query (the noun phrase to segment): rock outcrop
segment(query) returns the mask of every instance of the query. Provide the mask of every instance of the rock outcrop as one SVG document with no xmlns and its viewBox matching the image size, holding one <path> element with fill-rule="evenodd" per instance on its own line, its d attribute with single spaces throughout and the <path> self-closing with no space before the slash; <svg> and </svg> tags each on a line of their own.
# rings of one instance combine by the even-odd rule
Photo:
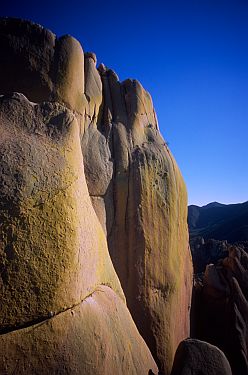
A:
<svg viewBox="0 0 248 375">
<path fill-rule="evenodd" d="M 194 296 L 194 309 L 195 325 L 194 336 L 218 346 L 226 355 L 230 363 L 232 369 L 233 375 L 247 375 L 248 373 L 248 284 L 247 276 L 248 272 L 248 256 L 242 247 L 233 246 L 229 248 L 229 256 L 215 265 L 208 265 L 206 269 L 203 281 L 203 285 L 199 286 Z"/>
<path fill-rule="evenodd" d="M 0 203 L 1 215 L 1 262 L 2 288 L 0 317 L 1 343 L 5 349 L 0 357 L 2 371 L 12 372 L 14 361 L 20 364 L 19 373 L 30 367 L 30 374 L 45 357 L 49 357 L 45 373 L 89 373 L 146 374 L 150 369 L 156 374 L 156 366 L 148 349 L 139 334 L 126 307 L 120 281 L 123 288 L 131 314 L 139 330 L 149 347 L 162 373 L 169 375 L 176 349 L 180 341 L 189 335 L 189 314 L 192 280 L 192 266 L 188 243 L 187 216 L 187 196 L 185 186 L 175 161 L 159 132 L 157 121 L 151 98 L 138 81 L 129 79 L 121 83 L 116 74 L 102 64 L 96 69 L 96 56 L 92 53 L 84 53 L 79 43 L 69 35 L 60 38 L 39 26 L 26 21 L 2 19 L 0 23 L 0 42 L 3 52 L 0 58 L 0 94 L 4 95 L 1 99 Z M 58 341 L 57 335 L 61 335 L 68 344 L 68 349 Z M 110 342 L 109 353 L 103 354 L 106 342 Z M 7 356 L 11 358 L 10 363 L 6 363 Z M 97 319 L 97 330 L 93 325 Z M 109 256 L 106 237 L 112 261 Z M 23 94 L 10 94 L 17 91 Z"/>
<path fill-rule="evenodd" d="M 2 285 L 0 296 L 2 306 L 0 311 L 2 331 L 14 329 L 31 321 L 47 317 L 48 312 L 57 313 L 68 307 L 77 304 L 94 291 L 101 284 L 110 286 L 124 301 L 125 299 L 118 279 L 109 256 L 105 237 L 91 204 L 85 180 L 81 152 L 78 123 L 74 115 L 60 104 L 46 102 L 35 105 L 31 103 L 21 94 L 15 94 L 11 97 L 2 96 L 0 103 L 0 116 L 1 121 L 0 174 L 1 190 L 0 194 L 1 240 L 1 281 Z"/>
<path fill-rule="evenodd" d="M 79 127 L 76 117 L 65 107 L 57 103 L 45 102 L 41 104 L 30 103 L 22 94 L 14 94 L 10 96 L 2 96 L 0 102 L 0 130 L 1 134 L 0 161 L 0 215 L 1 219 L 0 246 L 1 281 L 0 338 L 1 344 L 0 365 L 1 373 L 10 374 L 14 371 L 19 374 L 73 374 L 77 373 L 84 374 L 94 373 L 99 374 L 122 373 L 142 374 L 147 373 L 152 367 L 156 372 L 156 365 L 145 343 L 138 332 L 127 309 L 124 296 L 109 255 L 105 236 L 92 206 L 85 180 L 79 133 Z"/>
<path fill-rule="evenodd" d="M 181 342 L 176 352 L 172 371 L 170 375 L 233 375 L 228 361 L 223 352 L 216 347 L 205 342 L 198 340 L 188 339 Z"/>
<path fill-rule="evenodd" d="M 212 239 L 205 240 L 203 237 L 194 237 L 190 239 L 190 245 L 193 263 L 194 274 L 197 274 L 205 272 L 206 266 L 210 264 L 215 264 L 221 259 L 223 259 L 228 256 L 228 250 L 231 245 L 226 242 L 228 241 L 220 241 Z"/>
<path fill-rule="evenodd" d="M 51 318 L 28 327 L 0 336 L 1 351 L 0 356 L 0 374 L 6 374 L 31 375 L 36 374 L 43 375 L 68 374 L 72 375 L 79 374 L 89 374 L 104 375 L 116 374 L 121 375 L 125 374 L 142 375 L 152 371 L 157 374 L 156 366 L 147 347 L 137 330 L 126 306 L 120 298 L 110 287 L 100 286 L 89 296 L 85 298 L 82 302 Z"/>
<path fill-rule="evenodd" d="M 3 53 L 0 58 L 1 73 L 0 80 L 0 86 L 4 92 L 20 92 L 34 102 L 39 102 L 51 100 L 65 103 L 67 107 L 81 113 L 85 112 L 84 77 L 84 58 L 82 48 L 79 42 L 71 36 L 67 35 L 57 39 L 53 33 L 36 24 L 30 22 L 17 19 L 2 18 L 0 26 L 0 42 Z"/>
<path fill-rule="evenodd" d="M 113 71 L 100 66 L 104 96 L 102 119 L 97 129 L 91 125 L 85 133 L 82 142 L 87 182 L 92 200 L 107 235 L 110 254 L 124 290 L 128 306 L 139 330 L 152 351 L 162 373 L 170 374 L 174 354 L 179 342 L 189 335 L 189 312 L 191 296 L 192 268 L 189 252 L 187 223 L 186 190 L 179 170 L 165 142 L 160 134 L 151 98 L 138 81 L 129 79 L 121 83 Z M 99 179 L 91 169 L 98 171 Z M 106 140 L 104 144 L 102 133 Z"/>
</svg>

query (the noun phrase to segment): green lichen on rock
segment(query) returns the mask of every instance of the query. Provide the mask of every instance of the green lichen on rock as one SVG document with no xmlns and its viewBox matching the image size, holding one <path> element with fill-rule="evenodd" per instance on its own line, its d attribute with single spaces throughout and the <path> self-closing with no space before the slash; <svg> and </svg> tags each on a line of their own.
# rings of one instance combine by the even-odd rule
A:
<svg viewBox="0 0 248 375">
<path fill-rule="evenodd" d="M 107 166 L 113 165 L 113 174 L 109 178 L 109 185 L 104 179 L 100 179 L 100 186 L 96 190 L 90 170 L 92 161 L 89 157 L 93 146 L 97 150 L 97 146 L 86 142 L 90 129 L 86 130 L 82 142 L 83 152 L 85 156 L 86 176 L 89 191 L 94 197 L 101 194 L 105 185 L 105 214 L 96 207 L 100 220 L 111 213 L 113 217 L 110 224 L 105 220 L 102 224 L 107 233 L 110 254 L 124 290 L 128 305 L 135 322 L 150 348 L 162 372 L 166 374 L 170 373 L 176 348 L 181 340 L 189 336 L 189 311 L 191 299 L 192 273 L 192 265 L 188 242 L 187 213 L 187 194 L 185 185 L 180 172 L 174 159 L 159 131 L 156 116 L 150 96 L 137 80 L 127 80 L 121 83 L 112 71 L 101 69 L 101 74 L 105 100 L 103 110 L 103 116 L 100 131 L 106 135 L 107 143 L 105 147 L 112 156 Z M 101 171 L 106 163 L 106 159 L 101 158 L 106 152 L 99 146 L 98 151 L 99 157 L 94 159 L 95 169 Z M 114 206 L 114 212 L 110 211 Z"/>
<path fill-rule="evenodd" d="M 156 372 L 156 366 L 146 345 L 135 328 L 126 306 L 122 286 L 133 318 L 163 373 L 169 375 L 177 344 L 189 334 L 189 309 L 191 294 L 192 267 L 188 244 L 187 217 L 187 196 L 185 186 L 179 170 L 159 131 L 157 120 L 150 95 L 138 81 L 129 79 L 121 83 L 115 73 L 102 65 L 96 70 L 96 56 L 91 53 L 84 54 L 80 44 L 71 36 L 58 37 L 38 25 L 20 20 L 0 19 L 0 44 L 4 52 L 0 59 L 0 142 L 0 331 L 8 334 L 0 336 L 4 350 L 0 356 L 0 370 L 11 373 L 15 362 L 20 360 L 20 375 L 25 368 L 42 373 L 95 373 L 108 374 L 112 373 L 145 374 L 151 369 Z M 80 310 L 75 327 L 69 311 L 73 305 Z M 59 334 L 70 343 L 59 348 Z M 103 350 L 108 339 L 112 345 L 104 358 Z M 41 368 L 40 363 L 49 356 L 47 367 Z M 63 370 L 57 368 L 60 360 L 63 364 Z M 7 367 L 6 359 L 9 354 L 11 360 Z M 47 320 L 40 326 L 32 325 Z M 77 337 L 74 344 L 72 338 L 74 333 Z M 101 333 L 97 335 L 94 324 Z M 8 94 L 17 91 L 23 94 Z M 99 291 L 100 284 L 105 286 Z"/>
<path fill-rule="evenodd" d="M 80 301 L 101 283 L 107 283 L 124 298 L 108 254 L 105 237 L 92 207 L 85 180 L 77 120 L 69 110 L 58 104 L 45 103 L 40 105 L 33 105 L 22 95 L 16 94 L 11 98 L 2 97 L 0 105 L 1 117 L 1 127 L 0 178 L 2 183 L 0 208 L 1 224 L 2 288 L 0 294 L 2 303 L 0 315 L 2 329 L 23 324 L 36 318 L 46 316 L 49 311 L 57 312 Z"/>
<path fill-rule="evenodd" d="M 72 374 L 76 373 L 87 374 L 93 371 L 100 374 L 121 373 L 124 368 L 134 374 L 142 374 L 151 368 L 156 371 L 156 365 L 146 345 L 140 336 L 125 305 L 125 298 L 108 253 L 106 238 L 92 206 L 85 180 L 80 140 L 80 130 L 76 117 L 65 107 L 57 103 L 47 103 L 37 104 L 31 103 L 21 94 L 15 94 L 10 97 L 2 96 L 0 102 L 0 130 L 1 134 L 0 171 L 1 190 L 0 213 L 0 249 L 1 263 L 0 276 L 1 284 L 0 337 L 1 345 L 0 368 L 3 373 L 11 374 L 14 367 L 19 374 L 48 373 Z M 112 340 L 111 351 L 108 355 L 98 352 Z M 74 305 L 79 312 L 75 321 L 69 311 Z M 124 360 L 121 369 L 116 372 L 120 360 Z M 98 289 L 99 297 L 91 299 Z M 129 355 L 124 354 L 129 344 Z M 106 369 L 101 369 L 103 359 Z M 114 342 L 118 336 L 118 345 Z M 46 362 L 45 367 L 39 364 Z"/>
</svg>

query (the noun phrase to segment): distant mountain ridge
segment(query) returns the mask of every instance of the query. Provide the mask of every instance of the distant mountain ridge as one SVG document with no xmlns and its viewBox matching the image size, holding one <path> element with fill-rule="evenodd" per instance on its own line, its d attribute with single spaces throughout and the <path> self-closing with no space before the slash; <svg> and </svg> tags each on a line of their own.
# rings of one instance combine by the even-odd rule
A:
<svg viewBox="0 0 248 375">
<path fill-rule="evenodd" d="M 201 208 L 206 209 L 206 208 L 221 207 L 226 206 L 226 204 L 224 204 L 217 202 L 210 202 L 212 203 L 208 203 L 208 204 L 201 207 Z"/>
<path fill-rule="evenodd" d="M 248 241 L 248 201 L 243 203 L 233 204 L 222 204 L 218 202 L 212 202 L 202 207 L 195 205 L 190 205 L 188 208 L 188 222 L 190 235 L 191 237 L 201 236 L 207 239 L 226 240 L 231 243 L 238 241 Z"/>
</svg>

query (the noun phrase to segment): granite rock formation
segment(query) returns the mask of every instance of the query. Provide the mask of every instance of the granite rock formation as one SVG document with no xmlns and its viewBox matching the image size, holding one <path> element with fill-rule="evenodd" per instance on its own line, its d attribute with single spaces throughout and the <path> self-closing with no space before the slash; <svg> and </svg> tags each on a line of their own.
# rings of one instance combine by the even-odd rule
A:
<svg viewBox="0 0 248 375">
<path fill-rule="evenodd" d="M 217 346 L 224 352 L 228 359 L 232 369 L 233 375 L 248 375 L 248 369 L 248 291 L 248 256 L 246 251 L 240 246 L 231 246 L 229 249 L 229 256 L 224 259 L 219 261 L 216 265 L 208 265 L 205 272 L 202 285 L 197 285 L 194 294 L 194 336 Z"/>
<path fill-rule="evenodd" d="M 1 283 L 0 338 L 1 343 L 0 364 L 0 373 L 12 375 L 13 371 L 19 374 L 73 374 L 77 373 L 84 374 L 93 373 L 97 374 L 124 373 L 140 374 L 147 373 L 151 367 L 156 371 L 156 365 L 145 343 L 139 334 L 125 303 L 125 298 L 108 253 L 106 239 L 92 206 L 85 180 L 79 133 L 78 121 L 70 110 L 58 103 L 44 102 L 40 104 L 31 103 L 21 94 L 0 97 L 0 122 L 1 140 L 0 163 L 1 198 L 0 203 L 1 231 L 0 244 Z"/>
<path fill-rule="evenodd" d="M 115 73 L 102 64 L 96 69 L 96 56 L 92 53 L 84 53 L 79 43 L 69 35 L 58 38 L 51 32 L 30 22 L 3 18 L 0 22 L 0 44 L 3 52 L 0 57 L 1 131 L 0 174 L 1 256 L 1 341 L 0 368 L 2 372 L 13 373 L 14 363 L 18 363 L 19 374 L 35 371 L 47 357 L 44 373 L 146 374 L 150 370 L 157 372 L 155 362 L 134 324 L 125 303 L 124 291 L 131 314 L 141 334 L 148 345 L 162 373 L 169 374 L 177 344 L 189 334 L 189 312 L 191 296 L 192 266 L 188 243 L 186 189 L 178 168 L 166 144 L 160 134 L 151 98 L 138 81 L 128 79 L 121 83 Z"/>
<path fill-rule="evenodd" d="M 89 198 L 83 170 L 78 124 L 73 114 L 60 104 L 46 102 L 35 105 L 31 103 L 21 94 L 13 94 L 12 97 L 2 95 L 0 104 L 1 132 L 0 162 L 1 255 L 1 330 L 3 331 L 24 325 L 31 321 L 45 317 L 48 311 L 59 312 L 68 307 L 78 303 L 95 290 L 100 284 L 109 285 L 124 300 L 124 296 L 118 279 L 114 271 L 108 252 L 105 237 L 96 217 Z M 83 214 L 86 210 L 87 216 Z"/>
<path fill-rule="evenodd" d="M 204 240 L 204 237 L 194 237 L 190 239 L 190 245 L 192 256 L 194 274 L 197 274 L 205 272 L 206 266 L 210 264 L 215 264 L 221 259 L 225 259 L 228 255 L 228 250 L 232 244 L 228 244 L 227 241 L 220 241 L 212 239 Z"/>
<path fill-rule="evenodd" d="M 198 340 L 192 339 L 188 339 L 181 342 L 176 352 L 172 370 L 171 375 L 233 375 L 228 361 L 223 352 L 216 347 L 205 342 Z"/>
<path fill-rule="evenodd" d="M 189 253 L 187 224 L 186 189 L 178 168 L 165 142 L 159 132 L 157 121 L 151 98 L 138 81 L 129 79 L 123 82 L 119 81 L 115 73 L 101 65 L 99 69 L 102 79 L 104 98 L 102 110 L 102 117 L 98 124 L 98 129 L 93 123 L 86 130 L 82 140 L 86 177 L 93 204 L 107 235 L 110 254 L 124 290 L 128 306 L 139 330 L 152 351 L 162 373 L 170 374 L 174 354 L 179 342 L 189 335 L 189 315 L 192 279 L 192 265 Z"/>
</svg>

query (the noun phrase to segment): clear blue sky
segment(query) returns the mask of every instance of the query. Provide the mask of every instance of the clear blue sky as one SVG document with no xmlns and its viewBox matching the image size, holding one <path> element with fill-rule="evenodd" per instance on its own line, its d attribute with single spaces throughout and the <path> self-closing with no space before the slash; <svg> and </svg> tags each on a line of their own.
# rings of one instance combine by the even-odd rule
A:
<svg viewBox="0 0 248 375">
<path fill-rule="evenodd" d="M 248 0 L 194 0 L 108 1 L 56 1 L 28 2 L 24 0 L 17 2 L 7 1 L 1 5 L 0 14 L 30 19 L 50 29 L 58 35 L 70 34 L 80 40 L 85 51 L 93 51 L 97 54 L 98 60 L 117 72 L 121 80 L 129 77 L 138 79 L 152 95 L 162 134 L 167 141 L 179 165 L 187 185 L 190 204 L 203 204 L 213 201 L 228 203 L 242 202 L 248 200 L 248 20 Z"/>
</svg>

